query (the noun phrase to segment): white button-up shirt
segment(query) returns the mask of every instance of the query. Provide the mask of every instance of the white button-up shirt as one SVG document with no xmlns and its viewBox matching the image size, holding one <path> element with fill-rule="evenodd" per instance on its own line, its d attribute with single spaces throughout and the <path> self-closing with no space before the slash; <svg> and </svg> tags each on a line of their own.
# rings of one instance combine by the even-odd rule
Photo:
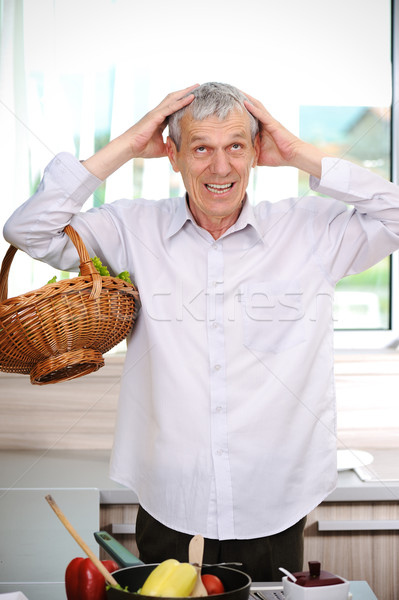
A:
<svg viewBox="0 0 399 600">
<path fill-rule="evenodd" d="M 310 179 L 313 188 L 335 199 L 313 196 L 251 206 L 248 197 L 237 221 L 218 241 L 196 224 L 183 197 L 157 201 L 123 200 L 81 213 L 81 207 L 100 182 L 69 154 L 60 154 L 49 164 L 37 193 L 14 213 L 5 226 L 5 238 L 33 256 L 68 271 L 77 267 L 77 252 L 61 230 L 69 221 L 80 233 L 91 255 L 98 255 L 113 273 L 129 269 L 140 292 L 142 305 L 136 326 L 129 340 L 122 381 L 110 477 L 136 491 L 142 506 L 159 521 L 179 531 L 221 539 L 254 538 L 282 531 L 306 515 L 333 490 L 336 480 L 336 420 L 334 395 L 332 303 L 335 283 L 345 275 L 364 270 L 399 247 L 399 191 L 396 186 L 344 160 L 324 158 L 322 180 Z"/>
</svg>

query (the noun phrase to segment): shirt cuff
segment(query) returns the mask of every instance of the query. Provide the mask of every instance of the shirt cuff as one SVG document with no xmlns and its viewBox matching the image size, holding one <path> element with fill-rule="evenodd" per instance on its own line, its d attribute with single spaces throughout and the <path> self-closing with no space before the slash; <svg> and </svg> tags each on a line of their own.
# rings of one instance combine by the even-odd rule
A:
<svg viewBox="0 0 399 600">
<path fill-rule="evenodd" d="M 344 193 L 348 192 L 350 188 L 351 168 L 351 163 L 341 158 L 325 157 L 322 160 L 322 174 L 320 179 L 314 176 L 310 176 L 309 183 L 311 189 L 323 194 L 330 195 L 334 191 L 339 191 Z"/>
</svg>

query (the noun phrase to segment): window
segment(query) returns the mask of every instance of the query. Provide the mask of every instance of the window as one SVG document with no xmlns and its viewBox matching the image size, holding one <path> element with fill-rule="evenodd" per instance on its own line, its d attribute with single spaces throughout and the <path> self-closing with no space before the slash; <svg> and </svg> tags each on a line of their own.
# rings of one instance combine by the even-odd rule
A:
<svg viewBox="0 0 399 600">
<path fill-rule="evenodd" d="M 158 103 L 168 92 L 194 83 L 215 80 L 231 82 L 261 100 L 276 117 L 292 131 L 326 147 L 339 156 L 347 156 L 387 176 L 396 169 L 391 160 L 391 129 L 392 83 L 391 60 L 391 2 L 387 0 L 336 0 L 327 4 L 316 0 L 272 2 L 229 0 L 218 2 L 203 0 L 200 8 L 181 0 L 140 2 L 133 0 L 43 0 L 36 2 L 4 2 L 1 18 L 0 78 L 1 86 L 0 117 L 0 159 L 3 169 L 0 220 L 3 224 L 10 212 L 34 191 L 46 165 L 56 152 L 67 150 L 84 159 L 112 138 L 124 131 Z M 395 269 L 388 258 L 368 272 L 341 282 L 337 291 L 337 343 L 352 346 L 385 346 L 395 335 Z M 151 161 L 133 160 L 102 184 L 90 202 L 96 204 L 122 197 L 160 198 L 183 193 L 181 183 L 165 158 Z M 308 192 L 307 179 L 290 169 L 259 169 L 255 171 L 250 183 L 250 196 L 254 203 Z M 54 270 L 17 253 L 10 275 L 10 296 L 42 285 L 54 274 Z M 3 241 L 0 248 L 3 256 L 7 247 Z"/>
<path fill-rule="evenodd" d="M 300 137 L 322 148 L 331 155 L 343 157 L 369 169 L 388 179 L 391 175 L 391 114 L 390 105 L 385 106 L 304 106 L 300 108 Z M 388 257 L 378 264 L 364 272 L 344 278 L 338 283 L 335 298 L 335 330 L 389 330 L 391 323 L 391 259 Z M 302 172 L 299 176 L 299 194 L 306 194 L 307 180 Z"/>
</svg>

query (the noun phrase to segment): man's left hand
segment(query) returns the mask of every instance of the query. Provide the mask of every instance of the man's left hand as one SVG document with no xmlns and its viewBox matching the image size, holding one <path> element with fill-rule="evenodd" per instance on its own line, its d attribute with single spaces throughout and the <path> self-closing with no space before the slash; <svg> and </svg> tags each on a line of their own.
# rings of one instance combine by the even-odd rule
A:
<svg viewBox="0 0 399 600">
<path fill-rule="evenodd" d="M 260 149 L 257 164 L 260 166 L 292 166 L 305 171 L 320 178 L 321 174 L 321 160 L 325 155 L 321 150 L 297 137 L 287 129 L 268 112 L 261 102 L 244 92 L 249 100 L 244 102 L 247 109 L 254 117 L 258 119 L 260 127 L 259 135 L 260 143 Z"/>
</svg>

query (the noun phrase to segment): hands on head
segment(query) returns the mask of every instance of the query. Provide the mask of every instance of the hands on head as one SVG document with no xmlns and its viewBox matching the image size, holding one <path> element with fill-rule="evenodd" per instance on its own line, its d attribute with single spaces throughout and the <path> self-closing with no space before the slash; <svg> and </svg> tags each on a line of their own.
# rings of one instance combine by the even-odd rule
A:
<svg viewBox="0 0 399 600">
<path fill-rule="evenodd" d="M 133 157 L 152 158 L 167 156 L 166 145 L 163 138 L 163 132 L 167 125 L 167 120 L 170 115 L 191 103 L 195 96 L 190 92 L 200 85 L 196 84 L 184 89 L 168 94 L 164 100 L 155 108 L 149 112 L 136 124 L 123 135 L 128 135 L 131 139 L 130 143 Z"/>
<path fill-rule="evenodd" d="M 248 94 L 244 92 L 249 101 L 244 101 L 247 109 L 259 122 L 260 152 L 258 162 L 258 166 L 286 166 L 291 164 L 297 148 L 301 141 L 278 122 L 266 109 L 261 102 L 257 100 Z"/>
<path fill-rule="evenodd" d="M 259 120 L 259 131 L 260 149 L 258 161 L 258 166 L 291 166 L 305 171 L 320 178 L 321 174 L 321 166 L 322 158 L 327 155 L 316 147 L 302 140 L 293 134 L 288 130 L 268 112 L 261 102 L 244 92 L 249 101 L 245 101 L 246 109 Z"/>
<path fill-rule="evenodd" d="M 200 85 L 196 84 L 184 89 L 168 94 L 162 102 L 128 130 L 99 151 L 83 163 L 99 179 L 104 179 L 129 160 L 136 157 L 149 158 L 163 157 L 167 155 L 166 144 L 163 138 L 163 133 L 170 115 L 193 102 L 194 96 L 191 92 Z M 247 109 L 259 122 L 260 126 L 259 137 L 260 148 L 258 166 L 294 166 L 320 178 L 321 172 L 321 160 L 325 155 L 317 148 L 301 140 L 289 131 L 268 112 L 261 102 L 246 93 L 248 100 L 244 102 Z"/>
<path fill-rule="evenodd" d="M 247 110 L 259 121 L 260 129 L 259 133 L 260 149 L 258 166 L 292 166 L 306 171 L 318 177 L 321 175 L 321 160 L 324 155 L 319 149 L 305 142 L 296 136 L 287 129 L 269 113 L 262 103 L 247 93 L 243 92 L 248 99 L 245 103 Z M 154 109 L 145 115 L 130 131 L 134 136 L 134 142 L 132 142 L 132 151 L 134 155 L 146 158 L 166 156 L 166 146 L 162 135 L 167 123 L 168 116 L 192 102 L 194 95 L 189 93 L 199 86 L 197 84 L 170 94 Z"/>
<path fill-rule="evenodd" d="M 143 118 L 121 135 L 102 148 L 87 160 L 83 161 L 84 166 L 94 175 L 100 179 L 104 180 L 131 159 L 138 157 L 147 158 L 156 158 L 166 156 L 166 145 L 163 139 L 163 132 L 167 124 L 167 117 L 192 102 L 194 97 L 190 92 L 200 85 L 196 84 L 184 89 L 171 93 L 155 108 L 146 114 Z"/>
</svg>

